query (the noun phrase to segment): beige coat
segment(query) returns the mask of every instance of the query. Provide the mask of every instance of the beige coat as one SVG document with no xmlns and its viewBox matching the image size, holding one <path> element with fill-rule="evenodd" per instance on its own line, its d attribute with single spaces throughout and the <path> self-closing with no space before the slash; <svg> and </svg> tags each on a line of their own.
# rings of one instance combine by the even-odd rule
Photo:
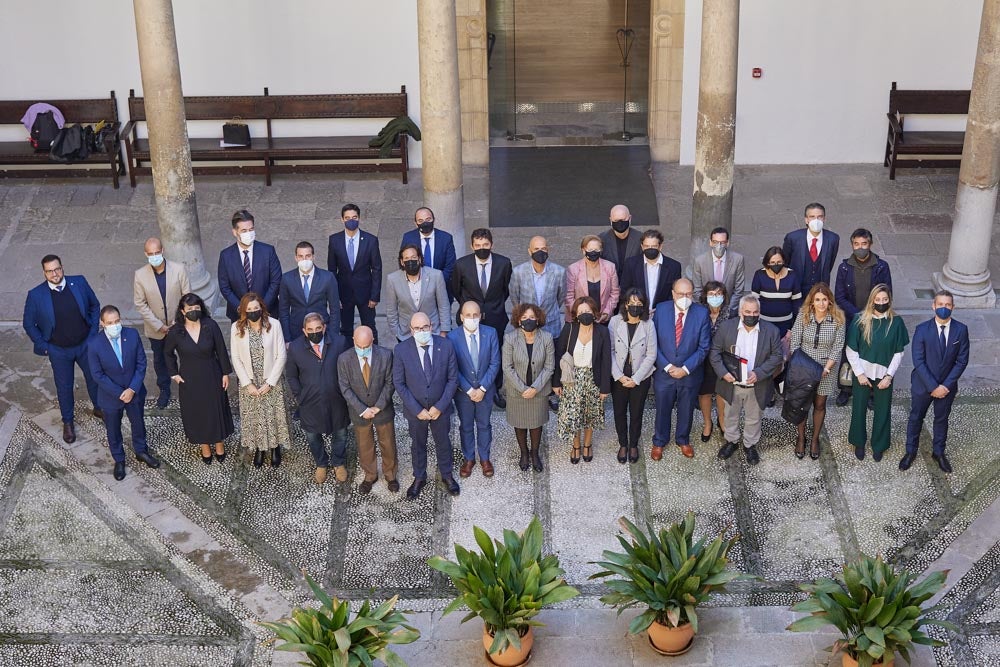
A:
<svg viewBox="0 0 1000 667">
<path fill-rule="evenodd" d="M 286 360 L 286 349 L 281 326 L 279 321 L 273 318 L 268 318 L 271 326 L 270 332 L 262 328 L 261 334 L 264 353 L 264 366 L 263 373 L 267 384 L 273 387 L 278 385 L 281 380 Z M 233 323 L 231 327 L 230 352 L 233 367 L 238 377 L 241 388 L 253 383 L 253 371 L 249 339 L 249 328 L 242 338 L 238 335 L 237 324 Z"/>
<path fill-rule="evenodd" d="M 166 281 L 166 294 L 167 304 L 163 303 L 157 284 L 153 267 L 147 264 L 134 272 L 133 295 L 134 305 L 143 318 L 144 332 L 148 339 L 162 340 L 166 334 L 159 332 L 163 326 L 169 327 L 173 322 L 177 306 L 182 296 L 190 292 L 190 286 L 186 268 L 182 263 L 174 261 L 165 261 Z"/>
</svg>

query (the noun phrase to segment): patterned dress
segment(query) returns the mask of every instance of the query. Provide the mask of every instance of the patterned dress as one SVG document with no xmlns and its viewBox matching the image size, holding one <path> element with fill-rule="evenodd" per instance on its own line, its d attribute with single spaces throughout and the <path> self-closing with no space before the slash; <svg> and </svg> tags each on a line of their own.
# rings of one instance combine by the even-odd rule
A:
<svg viewBox="0 0 1000 667">
<path fill-rule="evenodd" d="M 574 356 L 573 383 L 565 386 L 557 417 L 557 427 L 560 437 L 571 442 L 579 431 L 585 429 L 603 429 L 605 424 L 605 407 L 594 379 L 593 368 L 589 365 L 580 365 L 576 353 Z M 593 346 L 593 341 L 587 345 Z M 579 341 L 575 344 L 580 347 Z"/>
<path fill-rule="evenodd" d="M 251 396 L 248 391 L 250 385 L 240 388 L 239 401 L 241 420 L 241 443 L 246 449 L 267 451 L 281 445 L 288 446 L 291 441 L 289 430 L 284 388 L 282 381 L 263 396 Z M 264 362 L 264 353 L 261 334 L 252 327 L 247 328 L 253 375 L 253 386 L 261 387 L 265 383 Z"/>
<path fill-rule="evenodd" d="M 808 324 L 803 325 L 803 316 L 800 312 L 791 330 L 790 348 L 792 352 L 801 347 L 809 357 L 823 365 L 831 358 L 839 358 L 844 344 L 846 325 L 837 323 L 829 313 L 818 325 L 812 313 L 808 315 Z M 817 391 L 818 396 L 829 396 L 833 394 L 836 388 L 838 363 L 834 365 L 834 370 L 820 380 Z"/>
</svg>

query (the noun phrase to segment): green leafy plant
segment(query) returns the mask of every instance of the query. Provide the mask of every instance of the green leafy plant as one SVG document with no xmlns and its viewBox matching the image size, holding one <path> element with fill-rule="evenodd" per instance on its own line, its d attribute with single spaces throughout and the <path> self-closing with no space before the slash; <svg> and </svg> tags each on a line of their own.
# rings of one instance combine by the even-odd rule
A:
<svg viewBox="0 0 1000 667">
<path fill-rule="evenodd" d="M 492 540 L 486 532 L 477 527 L 472 528 L 480 552 L 470 551 L 455 543 L 456 563 L 435 555 L 427 561 L 430 567 L 447 575 L 460 593 L 442 613 L 448 614 L 464 605 L 471 611 L 462 619 L 462 623 L 477 617 L 482 619 L 489 634 L 494 637 L 488 653 L 496 654 L 512 646 L 520 650 L 522 638 L 531 627 L 545 625 L 533 618 L 546 606 L 568 600 L 579 595 L 579 591 L 567 584 L 555 555 L 541 556 L 542 527 L 536 515 L 521 534 L 504 529 L 503 540 Z"/>
<path fill-rule="evenodd" d="M 632 606 L 646 606 L 647 610 L 629 624 L 629 633 L 637 634 L 647 629 L 654 621 L 669 627 L 678 627 L 689 622 L 696 633 L 699 627 L 696 608 L 716 592 L 724 592 L 727 582 L 751 578 L 737 571 L 727 570 L 728 563 L 727 554 L 738 538 L 725 539 L 724 531 L 708 543 L 706 537 L 694 543 L 695 516 L 690 511 L 682 521 L 656 533 L 649 525 L 646 533 L 622 516 L 619 523 L 629 538 L 617 536 L 625 552 L 603 551 L 603 560 L 595 563 L 606 569 L 593 575 L 591 579 L 617 577 L 604 582 L 613 592 L 600 597 L 601 601 L 617 608 L 619 614 Z"/>
<path fill-rule="evenodd" d="M 924 625 L 936 625 L 955 631 L 955 626 L 945 621 L 930 619 L 925 616 L 939 607 L 924 609 L 920 606 L 943 587 L 948 571 L 934 572 L 917 585 L 912 585 L 917 576 L 907 572 L 899 572 L 881 559 L 862 555 L 858 561 L 847 564 L 834 579 L 821 578 L 810 584 L 802 584 L 800 588 L 811 595 L 792 607 L 792 611 L 807 612 L 811 615 L 797 620 L 786 628 L 791 631 L 814 631 L 827 625 L 834 625 L 844 636 L 827 649 L 835 652 L 842 649 L 863 667 L 871 667 L 876 660 L 891 659 L 896 651 L 909 663 L 912 644 L 940 646 L 945 644 L 930 637 L 919 629 Z"/>
<path fill-rule="evenodd" d="M 306 574 L 306 579 L 315 596 L 321 604 L 320 608 L 304 607 L 292 609 L 291 618 L 260 624 L 275 633 L 284 643 L 276 647 L 277 650 L 305 653 L 309 660 L 298 664 L 317 667 L 371 667 L 377 658 L 390 667 L 406 667 L 405 661 L 387 647 L 391 645 L 412 643 L 420 636 L 419 631 L 408 625 L 405 614 L 395 610 L 398 595 L 374 607 L 370 601 L 366 599 L 352 620 L 348 602 L 330 596 Z"/>
</svg>

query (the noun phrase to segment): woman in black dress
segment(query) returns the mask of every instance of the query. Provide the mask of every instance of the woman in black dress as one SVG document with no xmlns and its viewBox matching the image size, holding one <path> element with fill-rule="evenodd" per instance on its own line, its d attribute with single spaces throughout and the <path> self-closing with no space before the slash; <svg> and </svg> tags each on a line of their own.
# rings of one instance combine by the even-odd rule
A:
<svg viewBox="0 0 1000 667">
<path fill-rule="evenodd" d="M 221 463 L 225 458 L 223 441 L 235 431 L 227 392 L 230 375 L 233 371 L 221 329 L 207 314 L 208 310 L 200 297 L 192 292 L 181 297 L 175 317 L 175 322 L 166 336 L 164 349 L 168 373 L 178 385 L 181 414 L 186 437 L 190 442 L 201 445 L 202 460 L 206 465 L 212 462 L 212 442 L 215 446 L 215 457 Z"/>
</svg>

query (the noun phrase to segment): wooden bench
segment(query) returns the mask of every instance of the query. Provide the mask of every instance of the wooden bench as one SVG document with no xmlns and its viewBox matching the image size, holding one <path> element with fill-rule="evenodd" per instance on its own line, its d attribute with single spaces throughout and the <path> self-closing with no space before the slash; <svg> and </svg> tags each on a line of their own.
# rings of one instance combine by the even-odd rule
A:
<svg viewBox="0 0 1000 667">
<path fill-rule="evenodd" d="M 90 176 L 107 174 L 109 169 L 114 187 L 119 188 L 119 174 L 124 175 L 125 169 L 119 146 L 112 136 L 105 140 L 105 153 L 92 153 L 85 159 L 69 165 L 51 161 L 48 151 L 36 151 L 28 141 L 29 132 L 24 129 L 24 138 L 19 141 L 0 141 L 0 175 L 18 177 L 63 176 Z M 116 134 L 119 128 L 119 118 L 115 94 L 112 90 L 109 98 L 65 100 L 45 99 L 10 101 L 0 101 L 0 125 L 21 125 L 21 119 L 29 107 L 36 102 L 47 102 L 61 111 L 67 124 L 95 124 L 103 120 L 114 125 Z M 45 165 L 45 168 L 23 168 L 29 165 Z M 81 168 L 81 164 L 101 166 Z M 15 167 L 8 169 L 4 165 Z"/>
<path fill-rule="evenodd" d="M 360 136 L 274 136 L 273 121 L 325 119 L 390 119 L 407 114 L 407 91 L 402 85 L 400 93 L 371 94 L 270 95 L 267 87 L 261 96 L 216 96 L 184 98 L 186 120 L 191 121 L 219 121 L 218 137 L 212 138 L 193 138 L 189 140 L 192 162 L 237 162 L 242 164 L 194 166 L 194 174 L 264 174 L 266 185 L 271 185 L 273 173 L 329 172 L 401 172 L 403 184 L 408 180 L 407 136 L 402 134 L 387 159 L 379 157 L 379 149 L 369 147 L 368 142 L 375 134 Z M 144 101 L 131 90 L 128 102 L 129 120 L 120 133 L 125 144 L 131 186 L 135 187 L 137 176 L 151 174 L 149 140 L 138 136 L 138 124 L 147 122 Z M 251 126 L 251 146 L 220 148 L 222 124 L 237 117 L 244 122 L 265 121 L 266 136 L 255 136 Z M 342 162 L 318 164 L 329 159 Z"/>
<path fill-rule="evenodd" d="M 892 82 L 889 98 L 889 110 L 887 114 L 889 122 L 884 164 L 888 167 L 890 180 L 894 180 L 897 167 L 952 167 L 960 165 L 965 135 L 964 131 L 904 131 L 904 118 L 909 115 L 967 115 L 970 95 L 970 90 L 898 90 L 896 82 Z M 905 158 L 899 156 L 919 156 Z"/>
</svg>

